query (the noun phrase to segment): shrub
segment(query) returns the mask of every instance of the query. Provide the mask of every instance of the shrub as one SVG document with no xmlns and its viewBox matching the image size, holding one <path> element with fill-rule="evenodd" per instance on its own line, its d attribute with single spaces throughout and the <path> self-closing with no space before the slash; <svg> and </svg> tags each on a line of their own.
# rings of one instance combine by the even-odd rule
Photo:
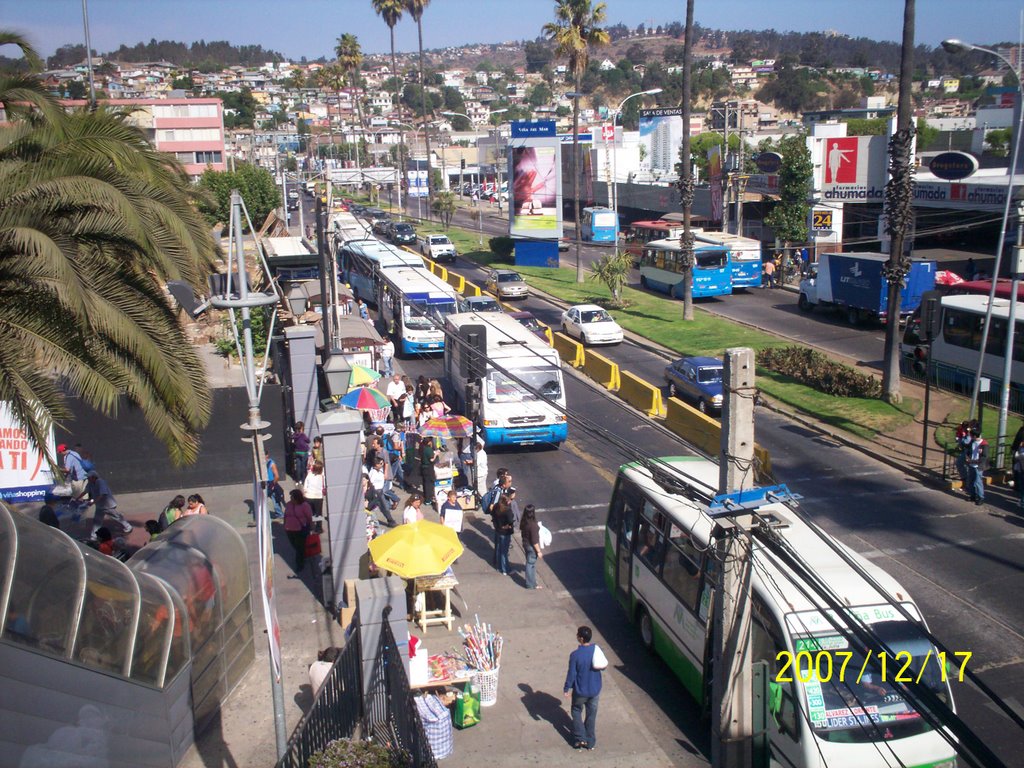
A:
<svg viewBox="0 0 1024 768">
<path fill-rule="evenodd" d="M 488 244 L 489 249 L 500 259 L 505 260 L 509 260 L 513 254 L 514 248 L 514 240 L 506 236 L 497 236 L 489 239 Z"/>
<path fill-rule="evenodd" d="M 353 739 L 339 739 L 329 743 L 325 749 L 312 755 L 308 762 L 308 768 L 406 768 L 411 762 L 404 756 L 395 756 L 380 744 Z"/>
<path fill-rule="evenodd" d="M 762 349 L 757 352 L 757 364 L 772 371 L 788 376 L 823 393 L 841 397 L 852 397 L 875 398 L 880 397 L 882 391 L 880 381 L 870 375 L 862 374 L 849 366 L 833 361 L 821 353 L 806 347 L 790 346 Z"/>
</svg>

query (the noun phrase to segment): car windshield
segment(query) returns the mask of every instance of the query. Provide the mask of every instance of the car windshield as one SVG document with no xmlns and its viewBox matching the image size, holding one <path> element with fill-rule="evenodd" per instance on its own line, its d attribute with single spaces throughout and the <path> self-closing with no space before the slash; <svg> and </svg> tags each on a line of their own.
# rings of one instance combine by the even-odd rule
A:
<svg viewBox="0 0 1024 768">
<path fill-rule="evenodd" d="M 429 242 L 434 245 L 439 245 L 450 244 L 449 238 L 441 236 L 443 237 L 432 237 Z"/>
<path fill-rule="evenodd" d="M 468 302 L 468 305 L 471 311 L 481 312 L 496 311 L 501 311 L 500 305 L 493 299 L 487 298 Z"/>
<path fill-rule="evenodd" d="M 585 310 L 581 312 L 581 323 L 586 324 L 611 321 L 612 319 L 608 312 L 602 309 L 596 310 Z"/>
<path fill-rule="evenodd" d="M 394 231 L 401 233 L 408 233 L 413 231 L 411 225 L 402 223 L 394 224 Z"/>
<path fill-rule="evenodd" d="M 714 366 L 716 367 L 703 367 L 698 369 L 698 374 L 697 378 L 700 383 L 721 383 L 723 370 L 721 367 Z"/>
<path fill-rule="evenodd" d="M 528 318 L 521 318 L 519 321 L 523 326 L 532 331 L 536 332 L 540 332 L 543 330 L 541 325 L 537 319 L 533 317 Z"/>
<path fill-rule="evenodd" d="M 929 731 L 931 727 L 914 708 L 892 685 L 892 678 L 900 674 L 901 680 L 918 681 L 948 705 L 949 693 L 936 650 L 913 623 L 901 620 L 871 623 L 870 627 L 892 651 L 885 677 L 877 668 L 865 663 L 864 655 L 850 648 L 847 638 L 835 633 L 818 633 L 794 637 L 794 653 L 808 651 L 814 661 L 823 650 L 832 658 L 832 673 L 828 681 L 820 680 L 812 662 L 810 670 L 804 665 L 799 672 L 808 682 L 802 683 L 807 695 L 809 720 L 817 735 L 827 741 L 850 743 L 907 737 Z M 823 659 L 819 669 L 828 671 L 828 661 Z M 847 672 L 840 677 L 839 668 L 844 662 Z M 852 654 L 847 662 L 846 652 Z"/>
<path fill-rule="evenodd" d="M 521 276 L 517 273 L 513 272 L 506 273 L 497 273 L 497 282 L 522 282 L 523 280 Z"/>
<path fill-rule="evenodd" d="M 555 400 L 561 397 L 562 391 L 561 371 L 553 366 L 543 368 L 517 368 L 512 373 L 525 384 L 525 388 L 505 374 L 494 370 L 488 372 L 486 381 L 487 401 L 494 403 L 510 403 L 534 400 L 538 399 L 530 390 L 538 391 L 545 399 Z"/>
<path fill-rule="evenodd" d="M 443 325 L 446 316 L 455 312 L 455 302 L 432 303 L 418 302 L 403 305 L 403 317 L 406 328 L 414 330 L 428 330 L 437 328 Z"/>
</svg>

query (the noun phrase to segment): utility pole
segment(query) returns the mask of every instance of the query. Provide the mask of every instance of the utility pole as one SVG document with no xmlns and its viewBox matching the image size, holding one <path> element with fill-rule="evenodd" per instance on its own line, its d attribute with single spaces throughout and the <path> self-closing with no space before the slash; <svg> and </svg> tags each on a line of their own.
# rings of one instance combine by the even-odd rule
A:
<svg viewBox="0 0 1024 768">
<path fill-rule="evenodd" d="M 714 602 L 714 663 L 712 702 L 712 765 L 716 768 L 751 768 L 753 764 L 752 746 L 753 738 L 753 676 L 751 662 L 750 616 L 751 594 L 751 514 L 744 512 L 718 522 L 718 557 L 721 564 L 721 586 Z M 729 348 L 724 355 L 724 396 L 720 464 L 719 493 L 724 494 L 753 488 L 754 460 L 753 404 L 754 400 L 754 354 L 750 348 Z"/>
<path fill-rule="evenodd" d="M 325 213 L 321 197 L 317 196 L 315 205 L 316 225 L 316 238 L 319 268 L 319 276 L 321 295 L 321 319 L 324 336 L 324 360 L 328 357 L 334 347 L 334 325 L 336 302 L 332 302 L 336 289 L 336 285 L 328 259 L 329 248 L 327 242 L 327 235 L 324 225 L 324 217 Z M 335 284 L 329 288 L 328 280 Z M 329 257 L 333 260 L 333 254 Z"/>
</svg>

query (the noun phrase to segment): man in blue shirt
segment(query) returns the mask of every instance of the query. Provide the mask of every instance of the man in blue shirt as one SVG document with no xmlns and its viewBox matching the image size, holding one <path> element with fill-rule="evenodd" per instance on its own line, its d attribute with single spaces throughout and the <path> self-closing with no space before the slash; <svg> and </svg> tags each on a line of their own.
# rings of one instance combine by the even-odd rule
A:
<svg viewBox="0 0 1024 768">
<path fill-rule="evenodd" d="M 577 635 L 578 648 L 570 654 L 567 676 L 564 686 L 564 696 L 568 698 L 571 693 L 571 708 L 574 748 L 592 750 L 596 747 L 596 723 L 599 697 L 602 685 L 601 671 L 593 668 L 594 648 L 591 644 L 592 632 L 591 627 L 583 625 L 578 628 Z M 585 722 L 582 716 L 585 709 Z"/>
</svg>

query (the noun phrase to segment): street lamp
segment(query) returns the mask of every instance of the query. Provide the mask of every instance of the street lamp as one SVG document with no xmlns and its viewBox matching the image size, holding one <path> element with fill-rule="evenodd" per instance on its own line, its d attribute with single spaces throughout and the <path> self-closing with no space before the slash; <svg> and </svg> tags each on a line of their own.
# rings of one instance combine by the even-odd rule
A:
<svg viewBox="0 0 1024 768">
<path fill-rule="evenodd" d="M 1013 146 L 1008 174 L 1006 196 L 1000 232 L 997 244 L 992 280 L 973 387 L 970 414 L 973 419 L 978 399 L 984 361 L 1005 237 L 1007 229 L 1019 153 L 1021 132 L 1024 127 L 1024 85 L 1021 81 L 1021 74 L 1008 59 L 996 51 L 955 39 L 947 39 L 942 42 L 942 46 L 949 54 L 973 50 L 988 54 L 1005 63 L 1017 80 L 1018 96 L 1017 108 L 1018 112 L 1017 126 L 1013 134 Z M 997 468 L 1001 469 L 1005 466 L 1004 447 L 1006 440 L 1006 433 L 1011 374 L 1016 328 L 1016 316 L 1017 294 L 1021 273 L 1022 235 L 1021 228 L 1024 223 L 1019 223 L 1015 260 L 1011 267 L 1011 291 L 1006 333 L 1006 339 L 997 436 Z"/>
<path fill-rule="evenodd" d="M 613 143 L 614 141 L 614 129 L 618 119 L 626 102 L 636 97 L 659 94 L 664 89 L 658 88 L 651 89 L 631 94 L 626 97 L 620 102 L 613 115 Z M 613 147 L 613 155 L 612 153 L 613 167 L 612 171 L 613 179 L 613 191 L 612 198 L 617 230 L 619 226 L 617 188 L 617 147 Z"/>
</svg>

